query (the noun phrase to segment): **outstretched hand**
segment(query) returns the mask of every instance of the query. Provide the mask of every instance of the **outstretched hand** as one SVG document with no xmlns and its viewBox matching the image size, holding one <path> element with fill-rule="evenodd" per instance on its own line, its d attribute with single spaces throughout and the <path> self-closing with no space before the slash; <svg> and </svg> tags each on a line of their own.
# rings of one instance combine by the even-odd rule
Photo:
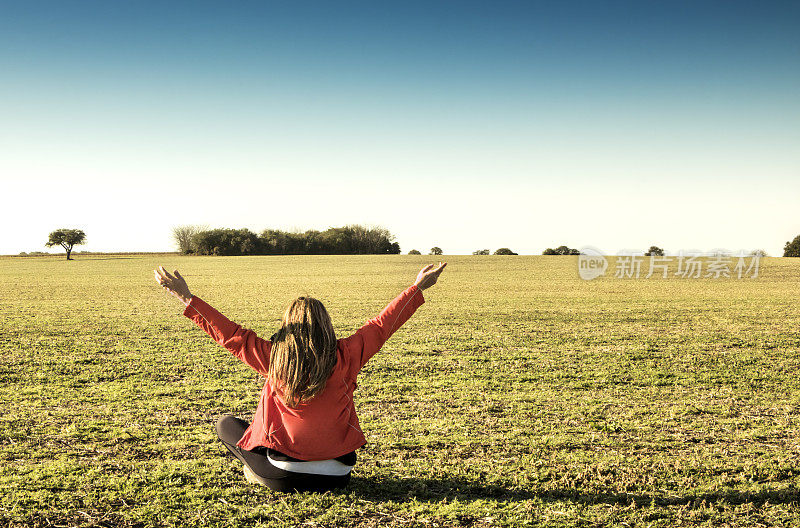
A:
<svg viewBox="0 0 800 528">
<path fill-rule="evenodd" d="M 183 302 L 188 305 L 192 297 L 192 295 L 185 280 L 180 274 L 178 270 L 174 270 L 174 276 L 165 270 L 163 266 L 161 266 L 154 271 L 156 281 L 163 287 L 169 291 Z"/>
<path fill-rule="evenodd" d="M 440 261 L 438 266 L 435 269 L 433 264 L 430 264 L 421 269 L 417 277 L 415 284 L 420 290 L 424 290 L 434 285 L 437 281 L 439 276 L 448 263 Z"/>
</svg>

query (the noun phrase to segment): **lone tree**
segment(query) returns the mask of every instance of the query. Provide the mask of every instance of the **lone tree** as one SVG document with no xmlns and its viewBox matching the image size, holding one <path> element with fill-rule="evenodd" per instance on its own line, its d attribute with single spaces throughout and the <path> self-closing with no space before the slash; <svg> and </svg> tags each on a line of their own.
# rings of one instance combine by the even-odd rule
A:
<svg viewBox="0 0 800 528">
<path fill-rule="evenodd" d="M 784 257 L 800 257 L 800 235 L 798 235 L 793 241 L 787 242 L 784 248 Z"/>
<path fill-rule="evenodd" d="M 438 247 L 434 247 L 432 248 L 431 249 L 429 255 L 442 255 L 443 253 L 442 249 Z"/>
<path fill-rule="evenodd" d="M 418 250 L 414 249 L 411 249 L 408 254 L 411 255 L 421 255 L 421 254 Z"/>
<path fill-rule="evenodd" d="M 644 256 L 664 256 L 664 251 L 663 249 L 656 246 L 651 246 L 648 251 L 644 253 Z"/>
<path fill-rule="evenodd" d="M 480 250 L 477 250 L 472 253 L 474 255 L 488 255 L 490 254 L 490 250 L 488 249 L 484 249 Z"/>
<path fill-rule="evenodd" d="M 508 248 L 500 248 L 496 250 L 494 254 L 497 255 L 516 255 L 518 254 L 514 252 Z"/>
<path fill-rule="evenodd" d="M 67 260 L 72 260 L 70 256 L 74 245 L 78 245 L 85 244 L 86 240 L 86 235 L 82 230 L 76 229 L 59 229 L 50 233 L 48 242 L 44 245 L 47 247 L 51 247 L 55 245 L 60 245 L 65 249 Z"/>
</svg>

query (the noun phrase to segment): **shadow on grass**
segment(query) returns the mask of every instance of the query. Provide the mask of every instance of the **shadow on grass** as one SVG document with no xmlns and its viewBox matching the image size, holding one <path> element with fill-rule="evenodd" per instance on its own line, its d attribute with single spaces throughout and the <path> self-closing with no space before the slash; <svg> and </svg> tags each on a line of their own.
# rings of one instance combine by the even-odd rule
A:
<svg viewBox="0 0 800 528">
<path fill-rule="evenodd" d="M 766 503 L 775 504 L 800 503 L 800 493 L 797 489 L 781 490 L 767 490 L 759 492 L 739 492 L 734 490 L 708 493 L 688 493 L 681 495 L 673 495 L 638 493 L 589 493 L 571 489 L 544 490 L 517 488 L 507 488 L 500 485 L 455 478 L 449 479 L 428 479 L 364 478 L 353 476 L 347 490 L 370 500 L 378 502 L 401 502 L 413 499 L 424 502 L 439 502 L 445 499 L 464 501 L 483 499 L 493 499 L 512 502 L 528 500 L 537 500 L 545 502 L 570 502 L 588 505 L 597 504 L 629 505 L 635 502 L 638 506 L 673 506 L 689 505 L 694 507 L 712 503 L 744 504 L 749 503 L 760 506 Z"/>
</svg>

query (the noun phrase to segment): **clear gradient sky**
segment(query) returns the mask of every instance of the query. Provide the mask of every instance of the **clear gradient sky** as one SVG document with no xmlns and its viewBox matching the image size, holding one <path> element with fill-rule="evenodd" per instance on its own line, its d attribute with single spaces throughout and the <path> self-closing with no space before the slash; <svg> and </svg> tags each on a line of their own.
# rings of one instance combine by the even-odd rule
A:
<svg viewBox="0 0 800 528">
<path fill-rule="evenodd" d="M 763 249 L 775 256 L 800 230 L 800 2 L 427 1 L 423 2 L 126 2 L 120 1 L 0 2 L 0 177 L 2 181 L 1 254 L 40 250 L 53 228 L 76 227 L 87 232 L 89 251 L 173 251 L 170 230 L 177 224 L 205 224 L 216 227 L 319 229 L 351 223 L 383 225 L 396 234 L 403 253 L 439 246 L 449 255 L 505 246 L 524 254 L 539 254 L 545 247 L 591 245 L 610 253 L 658 245 L 668 250 Z"/>
</svg>

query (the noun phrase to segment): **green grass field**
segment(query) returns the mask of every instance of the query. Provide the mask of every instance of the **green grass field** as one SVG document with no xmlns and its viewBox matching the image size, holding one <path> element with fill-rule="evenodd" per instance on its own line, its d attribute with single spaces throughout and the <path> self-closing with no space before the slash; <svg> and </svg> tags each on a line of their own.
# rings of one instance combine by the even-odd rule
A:
<svg viewBox="0 0 800 528">
<path fill-rule="evenodd" d="M 367 440 L 347 491 L 286 496 L 245 483 L 241 467 L 217 441 L 212 426 L 219 414 L 232 413 L 250 420 L 261 386 L 260 378 L 181 315 L 183 305 L 156 286 L 151 270 L 158 264 L 180 269 L 194 292 L 232 319 L 269 337 L 293 295 L 309 294 L 324 300 L 340 337 L 347 336 L 413 281 L 420 267 L 435 258 L 421 256 L 178 257 L 131 256 L 0 258 L 0 370 L 3 410 L 0 420 L 0 525 L 27 526 L 779 526 L 799 525 L 800 441 L 800 309 L 800 259 L 765 259 L 758 279 L 578 279 L 576 257 L 446 256 L 448 267 L 419 310 L 362 372 L 355 401 Z"/>
</svg>

